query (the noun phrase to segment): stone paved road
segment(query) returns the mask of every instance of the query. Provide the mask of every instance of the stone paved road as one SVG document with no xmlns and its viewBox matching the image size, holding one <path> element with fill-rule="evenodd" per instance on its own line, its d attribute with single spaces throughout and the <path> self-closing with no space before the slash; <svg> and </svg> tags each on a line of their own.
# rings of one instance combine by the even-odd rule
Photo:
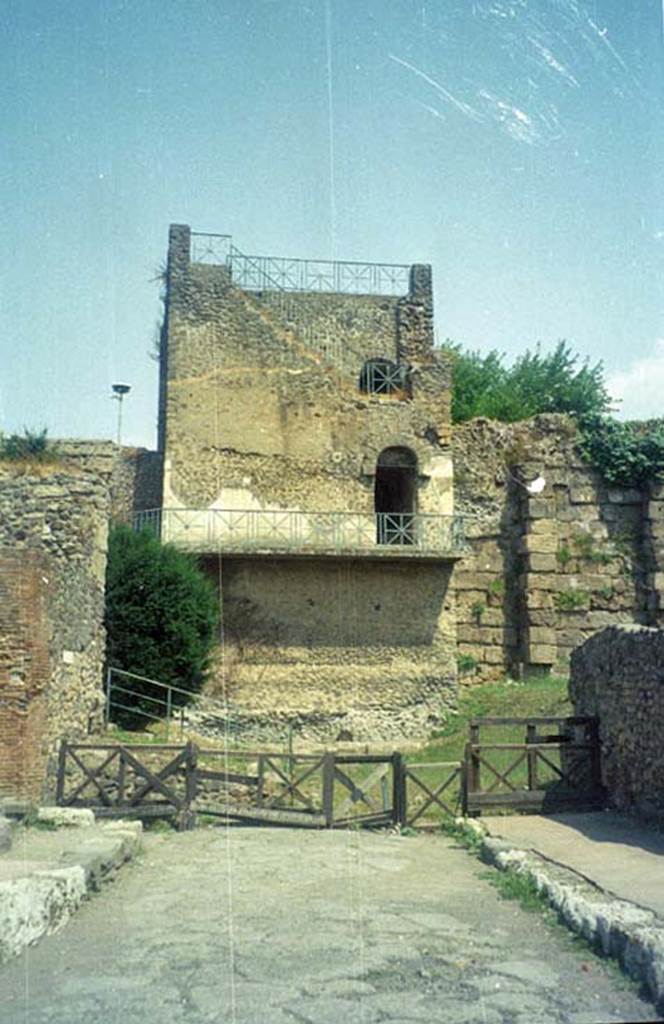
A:
<svg viewBox="0 0 664 1024">
<path fill-rule="evenodd" d="M 0 969 L 0 1024 L 185 1024 L 372 1024 L 380 1022 L 453 1022 L 457 1024 L 539 1024 L 654 1020 L 657 1014 L 600 961 L 572 949 L 565 933 L 547 926 L 539 916 L 502 900 L 482 876 L 487 869 L 443 836 L 403 837 L 376 834 L 264 829 L 202 829 L 191 833 L 147 836 L 144 855 L 113 884 L 84 906 L 66 929 Z"/>
</svg>

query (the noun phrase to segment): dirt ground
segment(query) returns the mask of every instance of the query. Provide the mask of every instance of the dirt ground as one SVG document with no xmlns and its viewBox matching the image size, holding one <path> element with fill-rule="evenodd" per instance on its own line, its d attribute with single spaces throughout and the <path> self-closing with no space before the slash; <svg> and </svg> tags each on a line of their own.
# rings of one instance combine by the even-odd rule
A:
<svg viewBox="0 0 664 1024">
<path fill-rule="evenodd" d="M 373 1024 L 377 1022 L 453 1022 L 457 1024 L 542 1024 L 656 1020 L 656 1013 L 610 965 L 574 947 L 564 930 L 547 925 L 541 916 L 502 899 L 484 877 L 487 868 L 443 836 L 402 837 L 364 832 L 333 832 L 259 828 L 206 828 L 187 833 L 147 834 L 143 855 L 108 887 L 83 906 L 63 932 L 48 938 L 0 970 L 0 1024 L 158 1024 Z"/>
</svg>

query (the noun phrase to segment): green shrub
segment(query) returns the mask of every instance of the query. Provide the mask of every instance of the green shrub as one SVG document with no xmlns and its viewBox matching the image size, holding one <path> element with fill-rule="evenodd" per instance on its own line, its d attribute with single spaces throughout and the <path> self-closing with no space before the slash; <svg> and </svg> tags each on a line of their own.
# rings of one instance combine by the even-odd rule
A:
<svg viewBox="0 0 664 1024">
<path fill-rule="evenodd" d="M 522 420 L 541 413 L 567 413 L 577 417 L 601 416 L 610 410 L 612 402 L 604 383 L 602 362 L 590 367 L 587 359 L 579 366 L 579 356 L 573 353 L 566 341 L 561 340 L 550 354 L 543 355 L 538 344 L 533 352 L 528 350 L 509 367 L 504 366 L 504 356 L 495 349 L 484 355 L 478 352 L 466 351 L 459 345 L 448 340 L 443 347 L 451 355 L 453 370 L 452 418 L 457 423 L 479 416 L 510 422 Z"/>
<path fill-rule="evenodd" d="M 471 616 L 480 622 L 482 616 L 486 610 L 486 606 L 483 602 L 478 600 L 473 603 L 470 608 Z"/>
<path fill-rule="evenodd" d="M 212 649 L 218 634 L 219 608 L 214 586 L 198 567 L 195 559 L 168 544 L 164 545 L 148 531 L 136 532 L 125 526 L 114 526 L 110 532 L 106 585 L 107 660 L 110 666 L 176 686 L 192 694 L 200 690 L 209 666 Z M 123 693 L 121 703 L 154 714 L 155 704 L 145 699 L 147 695 L 156 696 L 149 684 L 132 681 L 132 690 L 136 689 L 136 697 Z M 145 717 L 131 711 L 117 710 L 113 717 L 122 725 L 130 726 L 146 722 Z M 181 705 L 189 699 L 186 694 L 173 693 L 173 706 Z"/>
<path fill-rule="evenodd" d="M 464 674 L 468 674 L 475 671 L 478 664 L 477 660 L 472 655 L 464 654 L 457 657 L 457 665 L 460 672 Z"/>
<path fill-rule="evenodd" d="M 571 590 L 561 591 L 554 596 L 554 603 L 558 611 L 571 611 L 580 609 L 586 606 L 590 596 L 588 592 L 580 589 L 569 589 Z"/>
<path fill-rule="evenodd" d="M 579 449 L 585 460 L 597 469 L 607 483 L 625 487 L 638 487 L 647 481 L 655 481 L 664 478 L 664 420 L 655 420 L 645 423 L 624 423 L 602 415 L 585 415 L 579 419 L 580 433 Z"/>
<path fill-rule="evenodd" d="M 46 427 L 37 433 L 25 427 L 23 435 L 15 434 L 0 437 L 0 459 L 8 461 L 26 461 L 45 462 L 57 457 L 57 450 L 53 444 L 48 441 Z"/>
<path fill-rule="evenodd" d="M 567 565 L 572 559 L 572 553 L 569 548 L 565 544 L 557 550 L 556 554 L 556 558 L 560 565 L 563 566 Z"/>
<path fill-rule="evenodd" d="M 497 577 L 491 581 L 488 586 L 488 593 L 490 597 L 500 598 L 504 597 L 506 586 L 504 577 Z"/>
</svg>

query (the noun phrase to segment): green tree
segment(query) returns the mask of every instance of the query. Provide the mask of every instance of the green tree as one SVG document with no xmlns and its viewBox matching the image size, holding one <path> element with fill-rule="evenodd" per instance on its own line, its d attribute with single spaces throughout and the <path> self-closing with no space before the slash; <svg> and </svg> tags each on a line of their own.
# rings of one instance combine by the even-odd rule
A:
<svg viewBox="0 0 664 1024">
<path fill-rule="evenodd" d="M 148 530 L 137 532 L 124 525 L 116 525 L 110 531 L 106 583 L 107 662 L 110 666 L 176 686 L 192 694 L 200 690 L 209 667 L 212 650 L 218 636 L 219 608 L 214 585 L 199 568 L 194 558 L 169 544 L 163 544 Z M 118 702 L 136 710 L 118 711 L 113 717 L 123 725 L 145 724 L 146 716 L 135 713 L 142 710 L 154 714 L 157 706 L 146 698 L 164 695 L 148 684 L 131 681 L 136 694 L 118 693 Z M 185 694 L 173 694 L 173 705 L 181 705 L 189 699 Z"/>
<path fill-rule="evenodd" d="M 543 355 L 539 346 L 533 351 L 528 350 L 509 367 L 504 366 L 504 356 L 493 349 L 486 354 L 464 350 L 460 345 L 447 341 L 444 347 L 452 356 L 453 370 L 452 418 L 457 423 L 479 416 L 510 422 L 527 418 L 542 413 L 565 413 L 580 417 L 602 416 L 611 410 L 611 398 L 605 387 L 602 362 L 590 366 L 588 360 L 582 362 L 565 341 L 560 341 L 552 352 Z"/>
</svg>

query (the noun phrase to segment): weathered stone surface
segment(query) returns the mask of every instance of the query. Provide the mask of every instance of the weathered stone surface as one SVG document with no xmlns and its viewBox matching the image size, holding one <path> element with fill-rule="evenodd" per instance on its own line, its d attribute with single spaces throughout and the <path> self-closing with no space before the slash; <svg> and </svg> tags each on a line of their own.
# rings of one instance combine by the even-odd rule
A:
<svg viewBox="0 0 664 1024">
<path fill-rule="evenodd" d="M 558 548 L 558 539 L 556 534 L 542 533 L 532 533 L 524 535 L 522 539 L 521 549 L 525 553 L 532 554 L 555 554 Z M 553 571 L 559 567 L 555 563 L 555 567 Z"/>
<path fill-rule="evenodd" d="M 12 842 L 12 837 L 11 822 L 5 817 L 0 814 L 0 853 L 5 852 L 11 848 Z"/>
<path fill-rule="evenodd" d="M 394 458 L 396 448 L 413 463 L 407 507 L 425 515 L 450 516 L 453 512 L 453 480 L 450 441 L 450 359 L 434 349 L 431 268 L 414 264 L 403 296 L 279 290 L 268 281 L 262 291 L 239 288 L 225 266 L 204 265 L 190 259 L 190 229 L 174 225 L 170 237 L 161 369 L 160 446 L 164 451 L 163 507 L 283 512 L 288 541 L 275 559 L 268 546 L 261 553 L 248 537 L 246 548 L 232 553 L 203 531 L 207 569 L 219 586 L 224 618 L 224 651 L 207 691 L 230 699 L 237 728 L 246 736 L 281 739 L 286 729 L 312 740 L 333 740 L 341 731 L 364 740 L 423 735 L 443 719 L 455 696 L 457 650 L 450 559 L 418 564 L 418 545 L 400 545 L 400 562 L 378 559 L 375 514 L 377 486 L 385 491 L 377 511 L 400 509 L 392 462 L 385 475 L 378 471 L 379 457 Z M 308 513 L 330 514 L 322 530 L 332 536 L 334 524 L 349 522 L 357 541 L 332 542 L 328 560 L 315 557 L 289 521 L 291 511 L 306 525 Z M 367 360 L 388 358 L 401 372 L 401 386 L 380 395 L 368 393 L 361 380 Z M 503 570 L 500 555 L 490 546 L 483 551 L 479 568 L 487 583 Z M 174 515 L 172 541 L 188 544 L 188 535 Z M 370 547 L 371 559 L 352 557 L 353 547 Z M 484 589 L 480 573 L 466 584 L 473 589 Z"/>
<path fill-rule="evenodd" d="M 552 665 L 556 663 L 557 657 L 557 650 L 555 646 L 549 645 L 531 645 L 528 650 L 528 662 L 535 666 L 542 665 Z"/>
<path fill-rule="evenodd" d="M 643 983 L 658 1008 L 664 1008 L 664 921 L 652 911 L 606 892 L 569 868 L 546 859 L 534 851 L 519 848 L 509 841 L 482 835 L 481 858 L 501 870 L 509 870 L 529 877 L 570 929 L 601 949 L 604 955 L 615 957 L 631 977 Z"/>
<path fill-rule="evenodd" d="M 48 770 L 53 766 L 59 737 L 82 738 L 100 722 L 103 703 L 102 685 L 105 633 L 103 626 L 105 573 L 111 473 L 89 470 L 66 460 L 25 472 L 10 462 L 0 465 L 0 723 L 0 795 L 41 800 L 46 795 Z"/>
<path fill-rule="evenodd" d="M 558 569 L 558 564 L 555 555 L 551 554 L 546 554 L 530 553 L 528 559 L 530 571 L 534 573 L 556 573 Z"/>
<path fill-rule="evenodd" d="M 94 811 L 84 808 L 62 807 L 55 806 L 51 807 L 45 806 L 40 806 L 37 812 L 37 821 L 49 824 L 57 828 L 64 827 L 83 827 L 92 825 L 95 821 Z"/>
<path fill-rule="evenodd" d="M 570 695 L 578 714 L 598 715 L 600 722 L 603 780 L 616 806 L 622 809 L 635 808 L 664 817 L 664 641 L 664 630 L 626 625 L 606 628 L 589 639 L 573 653 L 571 661 Z"/>
<path fill-rule="evenodd" d="M 63 927 L 80 904 L 86 893 L 84 870 L 77 866 L 38 871 L 23 877 L 0 882 L 0 963 L 19 953 L 24 947 L 33 943 L 43 935 L 54 932 Z"/>
</svg>

